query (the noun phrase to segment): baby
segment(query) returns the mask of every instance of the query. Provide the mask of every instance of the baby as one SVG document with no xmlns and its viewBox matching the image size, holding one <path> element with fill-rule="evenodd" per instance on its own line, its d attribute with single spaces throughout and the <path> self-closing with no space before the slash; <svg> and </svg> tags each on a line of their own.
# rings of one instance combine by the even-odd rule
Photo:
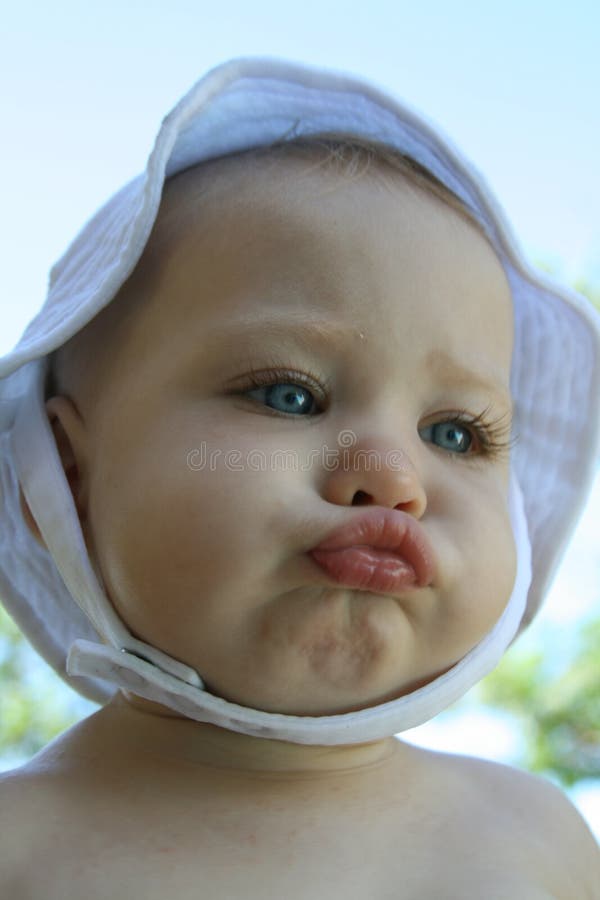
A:
<svg viewBox="0 0 600 900">
<path fill-rule="evenodd" d="M 327 898 L 391 900 L 582 900 L 600 897 L 600 864 L 595 839 L 562 793 L 544 780 L 501 765 L 419 749 L 395 736 L 439 713 L 491 670 L 537 609 L 588 491 L 597 447 L 600 344 L 597 318 L 585 301 L 549 283 L 525 265 L 490 191 L 459 153 L 416 115 L 358 80 L 282 63 L 247 60 L 224 65 L 199 82 L 164 121 L 145 175 L 122 190 L 89 223 L 53 271 L 48 300 L 13 352 L 0 361 L 1 488 L 0 595 L 33 644 L 73 687 L 104 705 L 0 782 L 0 896 L 16 900 Z"/>
</svg>

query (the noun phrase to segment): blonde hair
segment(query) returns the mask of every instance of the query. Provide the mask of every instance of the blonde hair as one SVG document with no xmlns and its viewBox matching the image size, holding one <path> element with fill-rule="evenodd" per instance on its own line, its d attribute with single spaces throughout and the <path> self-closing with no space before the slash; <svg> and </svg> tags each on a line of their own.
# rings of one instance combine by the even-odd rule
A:
<svg viewBox="0 0 600 900">
<path fill-rule="evenodd" d="M 391 173 L 403 176 L 408 182 L 441 200 L 475 227 L 485 238 L 489 239 L 476 212 L 462 199 L 428 169 L 410 156 L 382 142 L 342 132 L 323 132 L 312 135 L 284 138 L 265 146 L 242 151 L 219 159 L 223 161 L 232 158 L 250 157 L 257 159 L 274 159 L 289 156 L 304 159 L 318 169 L 329 168 L 350 178 L 359 178 L 374 170 L 387 170 Z"/>
</svg>

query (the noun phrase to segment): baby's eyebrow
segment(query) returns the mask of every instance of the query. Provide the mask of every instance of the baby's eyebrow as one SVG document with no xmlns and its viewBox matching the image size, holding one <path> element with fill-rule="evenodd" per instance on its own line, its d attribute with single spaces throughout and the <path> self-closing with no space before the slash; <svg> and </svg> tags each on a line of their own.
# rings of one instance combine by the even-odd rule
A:
<svg viewBox="0 0 600 900">
<path fill-rule="evenodd" d="M 334 320 L 324 317 L 309 319 L 304 312 L 301 316 L 289 316 L 282 318 L 262 317 L 238 318 L 224 325 L 211 329 L 204 334 L 209 342 L 241 341 L 250 342 L 256 338 L 269 338 L 289 344 L 293 343 L 305 349 L 309 349 L 316 344 L 337 347 L 352 340 L 360 339 L 362 335 L 357 327 L 344 325 Z"/>
<path fill-rule="evenodd" d="M 475 363 L 472 367 L 459 361 L 454 357 L 443 350 L 438 350 L 427 357 L 427 365 L 432 374 L 457 387 L 472 388 L 478 388 L 494 398 L 512 414 L 513 404 L 510 388 L 501 376 L 492 371 L 486 372 Z"/>
<path fill-rule="evenodd" d="M 309 351 L 317 344 L 327 349 L 335 349 L 363 339 L 363 334 L 357 326 L 350 326 L 326 317 L 307 318 L 304 312 L 302 317 L 290 315 L 283 318 L 268 316 L 239 317 L 224 324 L 209 329 L 202 335 L 208 346 L 229 342 L 249 346 L 256 340 L 268 338 L 286 346 L 294 345 Z M 438 349 L 427 357 L 426 364 L 432 374 L 458 387 L 471 388 L 475 387 L 496 398 L 500 404 L 512 413 L 512 399 L 509 388 L 500 377 L 491 372 L 489 374 L 462 363 L 442 349 Z"/>
</svg>

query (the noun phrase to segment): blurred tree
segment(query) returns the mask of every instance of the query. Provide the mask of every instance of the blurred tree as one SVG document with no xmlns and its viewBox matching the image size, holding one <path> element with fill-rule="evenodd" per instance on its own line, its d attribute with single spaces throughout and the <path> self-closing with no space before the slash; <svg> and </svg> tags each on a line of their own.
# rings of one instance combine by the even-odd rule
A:
<svg viewBox="0 0 600 900">
<path fill-rule="evenodd" d="M 25 640 L 12 620 L 0 604 L 0 770 L 6 763 L 17 765 L 29 758 L 58 734 L 81 718 L 84 713 L 97 708 L 83 699 L 80 703 L 77 697 L 37 655 Z"/>
<path fill-rule="evenodd" d="M 600 777 L 600 653 L 600 618 L 584 621 L 577 630 L 576 651 L 558 674 L 548 675 L 548 659 L 541 649 L 521 649 L 517 643 L 497 668 L 477 687 L 478 695 L 482 702 L 513 714 L 523 738 L 524 756 L 516 762 L 528 770 L 556 776 L 565 786 L 570 787 L 580 780 Z"/>
<path fill-rule="evenodd" d="M 586 278 L 582 277 L 576 281 L 574 285 L 575 289 L 584 295 L 600 310 L 600 284 L 593 284 Z"/>
<path fill-rule="evenodd" d="M 600 778 L 600 618 L 593 618 L 580 623 L 576 637 L 577 649 L 560 673 L 550 675 L 546 647 L 533 648 L 529 645 L 517 644 L 494 671 L 477 688 L 477 695 L 481 702 L 512 714 L 523 738 L 523 757 L 514 762 L 531 771 L 553 775 L 568 788 L 583 779 Z M 574 284 L 575 289 L 586 296 L 600 311 L 600 285 L 581 277 Z M 553 265 L 539 266 L 554 275 Z"/>
</svg>

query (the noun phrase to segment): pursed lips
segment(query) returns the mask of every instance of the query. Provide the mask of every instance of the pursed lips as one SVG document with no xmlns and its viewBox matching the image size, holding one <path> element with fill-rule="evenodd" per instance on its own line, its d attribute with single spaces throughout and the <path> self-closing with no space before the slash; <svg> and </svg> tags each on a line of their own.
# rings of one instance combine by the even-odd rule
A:
<svg viewBox="0 0 600 900">
<path fill-rule="evenodd" d="M 405 512 L 393 509 L 372 508 L 333 530 L 321 542 L 307 552 L 311 559 L 336 582 L 347 587 L 373 591 L 389 594 L 405 593 L 431 584 L 435 576 L 434 554 L 424 530 L 417 519 Z"/>
</svg>

